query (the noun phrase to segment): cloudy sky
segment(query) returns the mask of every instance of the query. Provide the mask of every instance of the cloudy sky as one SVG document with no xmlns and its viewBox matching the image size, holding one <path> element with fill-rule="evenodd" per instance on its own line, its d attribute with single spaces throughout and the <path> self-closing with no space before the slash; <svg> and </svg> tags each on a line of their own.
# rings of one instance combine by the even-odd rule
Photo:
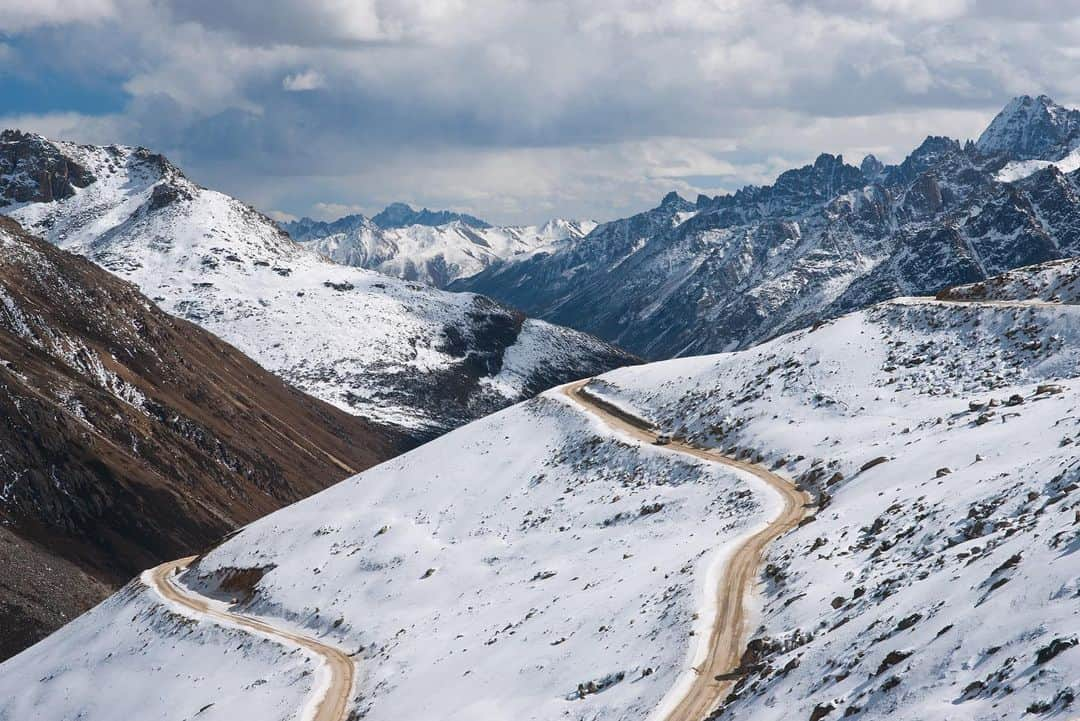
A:
<svg viewBox="0 0 1080 721">
<path fill-rule="evenodd" d="M 928 133 L 973 138 L 1010 97 L 1044 92 L 1069 105 L 1080 101 L 1075 79 L 1080 56 L 1080 0 L 641 0 L 0 0 L 0 124 L 86 142 L 142 144 L 166 153 L 196 180 L 280 215 L 332 217 L 355 210 L 371 212 L 394 200 L 471 212 L 496 222 L 538 222 L 554 215 L 607 219 L 651 206 L 671 188 L 692 197 L 770 181 L 783 169 L 809 162 L 821 151 L 840 152 L 853 162 L 869 151 L 888 161 L 898 160 Z"/>
</svg>

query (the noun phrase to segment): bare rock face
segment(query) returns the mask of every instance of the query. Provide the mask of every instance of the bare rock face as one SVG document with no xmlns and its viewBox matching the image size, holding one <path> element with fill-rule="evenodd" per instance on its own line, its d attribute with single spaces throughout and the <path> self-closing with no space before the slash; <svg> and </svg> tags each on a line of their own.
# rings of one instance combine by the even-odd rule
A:
<svg viewBox="0 0 1080 721">
<path fill-rule="evenodd" d="M 0 560 L 4 569 L 0 591 L 0 658 L 6 658 L 77 615 L 142 568 L 206 548 L 232 529 L 322 489 L 401 451 L 412 440 L 361 420 L 295 390 L 221 340 L 187 322 L 163 313 L 134 287 L 90 263 L 25 233 L 13 220 L 0 217 L 0 530 Z"/>
<path fill-rule="evenodd" d="M 28 134 L 15 130 L 5 130 L 0 135 L 0 208 L 13 203 L 36 202 L 47 202 L 72 196 L 76 187 L 85 187 L 95 180 L 94 176 L 85 168 L 65 156 L 39 136 Z"/>
</svg>

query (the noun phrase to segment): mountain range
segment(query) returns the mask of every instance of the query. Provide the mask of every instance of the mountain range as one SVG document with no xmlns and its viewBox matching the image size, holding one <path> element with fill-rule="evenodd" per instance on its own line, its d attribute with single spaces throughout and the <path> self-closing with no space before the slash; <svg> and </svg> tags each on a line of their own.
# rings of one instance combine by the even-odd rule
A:
<svg viewBox="0 0 1080 721">
<path fill-rule="evenodd" d="M 474 217 L 397 205 L 375 216 L 278 226 L 242 202 L 197 186 L 163 157 L 138 148 L 80 146 L 8 131 L 0 142 L 0 289 L 0 381 L 9 390 L 0 434 L 0 561 L 13 554 L 22 573 L 0 596 L 14 622 L 31 617 L 30 594 L 46 588 L 54 624 L 116 586 L 127 568 L 188 551 L 192 554 L 144 571 L 87 613 L 0 665 L 0 719 L 237 719 L 577 719 L 893 721 L 1072 718 L 1080 669 L 1080 458 L 1080 115 L 1043 96 L 1012 100 L 974 142 L 930 136 L 898 164 L 826 154 L 767 185 L 689 201 L 671 192 L 654 209 L 545 242 L 521 241 Z M 663 361 L 645 363 L 585 331 Z M 60 599 L 70 579 L 79 597 Z"/>
<path fill-rule="evenodd" d="M 1080 323 L 1072 303 L 1037 303 L 1020 294 L 992 304 L 908 298 L 889 301 L 745 350 L 623 368 L 589 382 L 588 391 L 629 417 L 647 419 L 668 434 L 786 476 L 812 495 L 807 519 L 765 551 L 746 651 L 709 718 L 913 721 L 930 718 L 1068 718 L 1080 656 L 1075 629 L 1077 586 L 1077 393 L 1080 386 Z M 170 576 L 170 582 L 219 609 L 314 638 L 341 653 L 357 674 L 343 701 L 348 714 L 369 719 L 663 718 L 698 664 L 716 607 L 715 582 L 735 546 L 775 513 L 780 500 L 755 475 L 640 441 L 578 407 L 562 391 L 553 391 L 465 426 L 248 526 Z M 182 719 L 295 718 L 327 684 L 327 667 L 303 651 L 201 616 L 162 599 L 160 588 L 146 574 L 78 620 L 0 667 L 0 718 L 105 718 L 119 714 Z M 133 694 L 126 681 L 136 673 L 144 690 Z"/>
<path fill-rule="evenodd" d="M 1046 96 L 1024 97 L 1009 102 L 974 143 L 932 135 L 897 165 L 884 165 L 871 155 L 853 166 L 837 155 L 821 154 L 813 164 L 782 173 L 771 186 L 748 186 L 732 194 L 689 201 L 670 193 L 657 207 L 631 217 L 602 224 L 578 240 L 518 258 L 504 259 L 475 275 L 455 281 L 450 288 L 484 293 L 533 315 L 588 332 L 652 359 L 744 348 L 780 334 L 896 296 L 933 293 L 952 285 L 981 280 L 1012 268 L 1080 253 L 1080 156 L 1080 111 L 1065 109 Z"/>
<path fill-rule="evenodd" d="M 372 269 L 392 276 L 441 288 L 458 279 L 473 275 L 499 261 L 520 258 L 564 242 L 579 239 L 596 227 L 596 222 L 554 219 L 540 226 L 494 226 L 477 218 L 448 211 L 413 210 L 408 204 L 396 203 L 370 218 L 355 213 L 331 222 L 315 221 L 309 218 L 282 224 L 283 229 L 294 239 L 333 261 L 346 265 Z"/>
<path fill-rule="evenodd" d="M 634 361 L 630 355 L 586 335 L 532 319 L 479 295 L 451 293 L 332 262 L 289 238 L 271 219 L 229 196 L 196 185 L 164 157 L 141 148 L 79 145 L 7 130 L 0 137 L 0 211 L 60 247 L 81 254 L 135 284 L 165 310 L 210 330 L 295 386 L 356 415 L 424 439 L 554 385 Z"/>
</svg>

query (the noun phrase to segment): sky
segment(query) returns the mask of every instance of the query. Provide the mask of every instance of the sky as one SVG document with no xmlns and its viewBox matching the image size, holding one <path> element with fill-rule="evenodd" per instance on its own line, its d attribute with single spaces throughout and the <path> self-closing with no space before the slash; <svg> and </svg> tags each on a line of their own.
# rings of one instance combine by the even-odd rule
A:
<svg viewBox="0 0 1080 721">
<path fill-rule="evenodd" d="M 900 160 L 928 134 L 973 139 L 1012 96 L 1045 93 L 1070 106 L 1080 101 L 1074 80 L 1080 57 L 1080 0 L 663 0 L 142 0 L 0 0 L 0 124 L 80 142 L 143 145 L 166 154 L 196 181 L 240 198 L 280 219 L 304 215 L 330 220 L 348 212 L 375 212 L 392 201 L 469 212 L 496 223 L 538 223 L 555 216 L 608 220 L 651 207 L 671 189 L 691 198 L 771 182 L 780 171 L 811 162 L 821 152 L 841 153 L 853 164 L 871 152 L 887 162 Z"/>
</svg>

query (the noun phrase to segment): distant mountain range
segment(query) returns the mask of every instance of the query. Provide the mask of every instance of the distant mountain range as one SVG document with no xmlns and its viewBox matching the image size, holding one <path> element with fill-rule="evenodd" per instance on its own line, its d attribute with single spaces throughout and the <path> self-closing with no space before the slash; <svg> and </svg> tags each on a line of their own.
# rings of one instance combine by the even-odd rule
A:
<svg viewBox="0 0 1080 721">
<path fill-rule="evenodd" d="M 309 218 L 282 224 L 283 229 L 295 240 L 338 263 L 375 270 L 396 277 L 442 288 L 457 279 L 473 275 L 499 261 L 520 258 L 563 242 L 579 239 L 596 227 L 596 222 L 555 219 L 540 226 L 495 226 L 472 216 L 447 211 L 415 210 L 403 203 L 395 203 L 370 218 L 356 213 L 330 222 L 316 221 Z"/>
<path fill-rule="evenodd" d="M 749 347 L 779 334 L 899 295 L 931 294 L 951 285 L 973 282 L 1024 265 L 1080 254 L 1080 111 L 1063 108 L 1044 95 L 1011 100 L 975 143 L 930 136 L 898 165 L 885 165 L 870 155 L 854 166 L 839 156 L 823 154 L 811 165 L 783 172 L 771 186 L 748 186 L 733 194 L 688 201 L 671 193 L 655 208 L 632 217 L 601 224 L 584 237 L 527 255 L 500 260 L 476 275 L 456 280 L 449 288 L 484 293 L 533 315 L 591 333 L 652 359 Z"/>
<path fill-rule="evenodd" d="M 530 319 L 481 296 L 447 292 L 331 261 L 292 240 L 269 218 L 229 196 L 197 186 L 164 157 L 141 148 L 78 145 L 7 130 L 0 137 L 0 212 L 19 220 L 29 231 L 88 258 L 135 284 L 164 309 L 217 334 L 290 383 L 345 410 L 418 439 L 427 438 L 560 383 L 636 361 L 632 356 L 584 334 Z M 380 215 L 385 225 L 417 218 L 439 219 L 442 214 L 393 206 Z"/>
</svg>

